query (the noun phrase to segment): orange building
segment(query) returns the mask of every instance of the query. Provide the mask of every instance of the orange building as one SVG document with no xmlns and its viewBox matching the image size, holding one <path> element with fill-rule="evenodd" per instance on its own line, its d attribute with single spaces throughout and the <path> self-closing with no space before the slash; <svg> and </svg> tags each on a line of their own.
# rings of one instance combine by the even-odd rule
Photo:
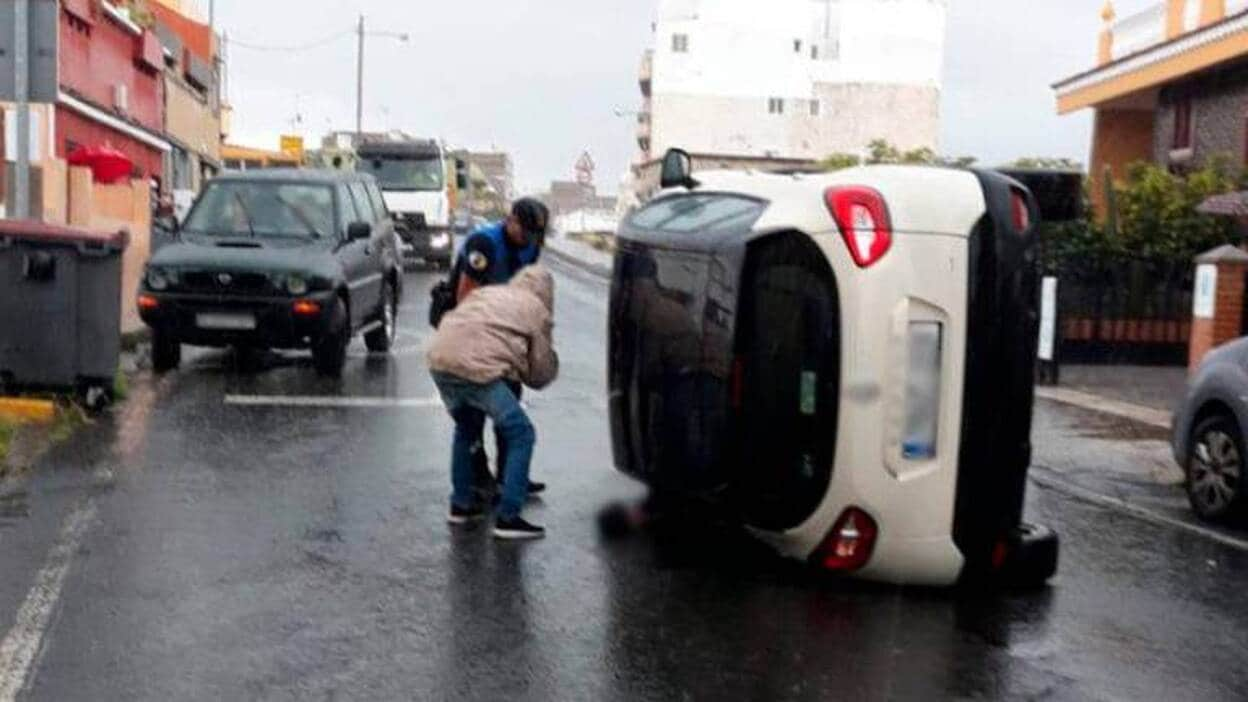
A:
<svg viewBox="0 0 1248 702">
<path fill-rule="evenodd" d="M 1054 84 L 1059 115 L 1090 108 L 1096 111 L 1089 164 L 1091 177 L 1099 184 L 1107 169 L 1115 180 L 1124 177 L 1127 165 L 1142 160 L 1180 170 L 1215 156 L 1228 157 L 1241 164 L 1248 158 L 1248 0 L 1163 0 L 1141 12 L 1119 19 L 1111 0 L 1107 0 L 1101 12 L 1104 25 L 1098 40 L 1096 66 Z M 1100 208 L 1103 188 L 1092 187 L 1094 203 Z"/>
</svg>

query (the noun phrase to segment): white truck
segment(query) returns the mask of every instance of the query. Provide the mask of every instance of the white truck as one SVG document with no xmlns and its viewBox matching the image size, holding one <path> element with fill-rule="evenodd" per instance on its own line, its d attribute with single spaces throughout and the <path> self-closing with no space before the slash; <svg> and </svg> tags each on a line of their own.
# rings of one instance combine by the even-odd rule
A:
<svg viewBox="0 0 1248 702">
<path fill-rule="evenodd" d="M 457 171 L 441 144 L 434 140 L 405 139 L 365 143 L 357 147 L 357 170 L 375 176 L 381 188 L 386 204 L 394 219 L 401 242 L 405 267 L 419 262 L 436 267 L 449 268 L 453 258 L 452 225 L 454 201 L 457 190 Z"/>
</svg>

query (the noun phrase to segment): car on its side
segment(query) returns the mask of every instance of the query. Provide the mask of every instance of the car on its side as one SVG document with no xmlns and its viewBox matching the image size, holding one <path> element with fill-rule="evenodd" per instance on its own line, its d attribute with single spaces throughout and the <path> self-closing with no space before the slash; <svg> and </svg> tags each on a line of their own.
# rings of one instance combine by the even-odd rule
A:
<svg viewBox="0 0 1248 702">
<path fill-rule="evenodd" d="M 1186 490 L 1193 510 L 1200 518 L 1210 521 L 1225 521 L 1248 516 L 1248 492 L 1243 483 L 1246 453 L 1244 440 L 1248 419 L 1248 337 L 1221 346 L 1209 353 L 1190 377 L 1185 395 L 1174 414 L 1172 442 L 1175 459 L 1184 470 Z"/>
<path fill-rule="evenodd" d="M 138 298 L 139 314 L 151 330 L 153 367 L 160 373 L 180 365 L 182 344 L 257 349 L 311 349 L 317 372 L 333 377 L 342 374 L 348 343 L 355 334 L 363 334 L 370 352 L 388 352 L 395 341 L 398 306 L 402 295 L 402 264 L 392 221 L 375 180 L 371 175 L 330 171 L 268 170 L 227 174 L 210 181 L 175 234 L 176 240 L 155 253 L 147 265 Z"/>
</svg>

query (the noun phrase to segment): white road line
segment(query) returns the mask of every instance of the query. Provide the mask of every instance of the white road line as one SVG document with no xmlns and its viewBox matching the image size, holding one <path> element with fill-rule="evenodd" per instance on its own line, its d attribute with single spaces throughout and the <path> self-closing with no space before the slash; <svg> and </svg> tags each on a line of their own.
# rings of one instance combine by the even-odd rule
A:
<svg viewBox="0 0 1248 702">
<path fill-rule="evenodd" d="M 65 578 L 85 534 L 96 514 L 95 502 L 88 497 L 76 507 L 67 518 L 56 541 L 17 614 L 14 624 L 0 644 L 0 702 L 13 702 L 30 679 L 53 613 L 59 601 Z"/>
<path fill-rule="evenodd" d="M 224 400 L 227 405 L 259 407 L 339 408 L 443 408 L 443 403 L 439 397 L 419 398 L 365 397 L 323 396 L 296 396 L 274 395 L 267 396 L 235 395 L 226 395 Z"/>
<path fill-rule="evenodd" d="M 1065 494 L 1073 498 L 1099 506 L 1115 510 L 1158 525 L 1172 527 L 1219 543 L 1223 545 L 1243 551 L 1248 551 L 1248 540 L 1241 539 L 1204 527 L 1149 510 L 1121 499 L 1101 494 L 1061 480 L 1033 474 L 1029 475 L 1031 481 L 1041 487 Z"/>
<path fill-rule="evenodd" d="M 1171 417 L 1170 413 L 1152 408 L 1114 400 L 1065 388 L 1037 387 L 1035 391 L 1037 397 L 1094 411 L 1117 416 L 1158 428 L 1167 430 L 1171 429 Z"/>
</svg>

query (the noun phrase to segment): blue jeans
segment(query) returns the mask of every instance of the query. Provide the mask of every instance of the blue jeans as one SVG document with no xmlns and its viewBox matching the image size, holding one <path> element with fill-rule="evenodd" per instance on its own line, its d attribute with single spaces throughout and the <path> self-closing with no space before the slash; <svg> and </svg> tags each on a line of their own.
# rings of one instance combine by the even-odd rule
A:
<svg viewBox="0 0 1248 702">
<path fill-rule="evenodd" d="M 455 506 L 466 508 L 473 506 L 473 458 L 474 448 L 481 443 L 485 418 L 489 416 L 507 447 L 502 496 L 497 515 L 499 519 L 508 520 L 519 517 L 528 493 L 530 465 L 536 439 L 535 429 L 521 406 L 517 397 L 502 379 L 483 386 L 451 375 L 434 373 L 433 378 L 448 410 L 456 425 L 453 444 L 451 472 L 453 492 L 450 499 Z"/>
</svg>

